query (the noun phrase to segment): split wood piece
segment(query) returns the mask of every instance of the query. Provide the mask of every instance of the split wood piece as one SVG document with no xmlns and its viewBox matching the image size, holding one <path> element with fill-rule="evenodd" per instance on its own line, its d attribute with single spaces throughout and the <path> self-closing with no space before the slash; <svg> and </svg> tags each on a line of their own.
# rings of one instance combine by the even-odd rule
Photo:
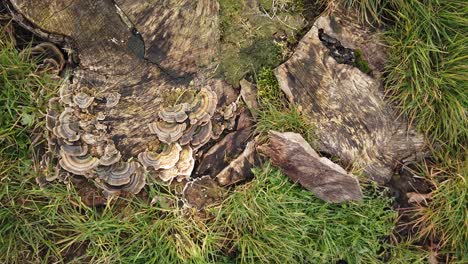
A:
<svg viewBox="0 0 468 264">
<path fill-rule="evenodd" d="M 240 92 L 241 96 L 251 113 L 254 118 L 257 118 L 257 111 L 259 110 L 259 106 L 257 100 L 257 88 L 255 85 L 244 79 L 240 81 L 240 88 L 241 86 Z"/>
<path fill-rule="evenodd" d="M 236 158 L 232 161 L 221 171 L 216 175 L 216 179 L 218 183 L 222 186 L 229 186 L 253 178 L 253 174 L 252 169 L 253 168 L 260 164 L 257 156 L 256 155 L 256 140 L 251 140 L 253 141 L 248 142 L 245 148 L 241 154 Z"/>
<path fill-rule="evenodd" d="M 210 175 L 213 177 L 217 175 L 239 156 L 244 150 L 253 132 L 253 124 L 251 120 L 251 117 L 245 107 L 238 118 L 236 130 L 225 135 L 222 140 L 221 140 L 209 149 L 207 151 L 200 160 L 197 170 L 197 175 L 201 176 L 206 175 Z M 221 185 L 229 185 L 232 183 L 226 182 Z"/>
<path fill-rule="evenodd" d="M 307 189 L 311 191 L 319 198 L 327 202 L 337 203 L 348 201 L 358 201 L 362 199 L 362 194 L 359 183 L 356 177 L 348 174 L 343 168 L 324 157 L 320 157 L 304 139 L 300 134 L 289 132 L 282 133 L 274 131 L 269 131 L 269 142 L 258 147 L 259 152 L 263 153 L 271 159 L 274 165 L 280 167 L 287 176 Z"/>
<path fill-rule="evenodd" d="M 389 181 L 397 166 L 414 158 L 421 153 L 424 146 L 423 136 L 415 132 L 404 118 L 398 115 L 391 105 L 385 102 L 379 71 L 385 62 L 385 53 L 379 45 L 374 34 L 356 22 L 357 18 L 348 15 L 339 8 L 333 14 L 319 17 L 311 29 L 300 42 L 292 57 L 276 69 L 275 73 L 281 88 L 285 93 L 289 101 L 300 105 L 303 110 L 311 119 L 317 130 L 318 137 L 317 142 L 320 151 L 339 158 L 346 166 L 350 165 L 363 170 L 372 179 L 380 183 L 385 183 Z M 335 59 L 330 56 L 329 50 L 319 39 L 319 29 L 323 29 L 326 34 L 340 41 L 344 47 L 354 49 L 361 49 L 364 57 L 368 61 L 376 74 L 372 77 L 349 65 L 337 63 Z"/>
</svg>

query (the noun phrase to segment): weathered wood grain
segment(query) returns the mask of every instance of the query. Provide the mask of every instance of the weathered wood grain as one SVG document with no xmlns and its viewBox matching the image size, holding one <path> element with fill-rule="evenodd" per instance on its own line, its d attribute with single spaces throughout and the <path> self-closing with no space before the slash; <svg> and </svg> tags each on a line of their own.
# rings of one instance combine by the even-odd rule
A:
<svg viewBox="0 0 468 264">
<path fill-rule="evenodd" d="M 391 177 L 396 166 L 420 152 L 423 147 L 423 137 L 415 132 L 407 125 L 407 121 L 401 116 L 385 101 L 379 72 L 384 62 L 384 50 L 376 44 L 376 38 L 371 31 L 359 25 L 356 18 L 346 15 L 344 11 L 337 10 L 333 15 L 319 17 L 309 32 L 303 37 L 291 58 L 275 70 L 281 88 L 285 93 L 290 101 L 301 105 L 304 112 L 309 115 L 317 128 L 319 150 L 339 158 L 346 166 L 351 165 L 364 170 L 369 177 L 381 183 L 387 182 Z M 323 45 L 318 36 L 318 29 L 323 29 L 325 33 L 339 40 L 344 47 L 361 50 L 375 72 L 374 77 L 367 75 L 351 65 L 339 64 L 328 54 L 329 50 Z"/>
<path fill-rule="evenodd" d="M 158 0 L 154 1 L 138 0 L 117 0 L 116 3 L 130 20 L 135 28 L 144 37 L 146 57 L 149 61 L 156 63 L 172 76 L 179 77 L 196 74 L 200 67 L 207 67 L 215 60 L 218 52 L 219 40 L 219 20 L 218 22 L 219 5 L 217 0 Z"/>
<path fill-rule="evenodd" d="M 258 150 L 270 158 L 275 166 L 280 167 L 287 176 L 296 183 L 298 183 L 315 194 L 319 198 L 327 202 L 333 202 L 335 203 L 349 201 L 358 201 L 362 199 L 362 194 L 358 180 L 354 176 L 347 174 L 343 168 L 324 157 L 320 157 L 304 139 L 302 136 L 296 133 L 288 132 L 282 133 L 274 131 L 269 131 L 269 142 L 258 147 Z"/>
</svg>

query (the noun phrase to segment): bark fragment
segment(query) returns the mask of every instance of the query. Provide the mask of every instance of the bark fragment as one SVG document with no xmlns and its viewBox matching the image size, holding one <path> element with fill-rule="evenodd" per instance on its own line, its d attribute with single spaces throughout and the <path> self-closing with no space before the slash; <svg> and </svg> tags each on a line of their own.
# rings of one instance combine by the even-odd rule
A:
<svg viewBox="0 0 468 264">
<path fill-rule="evenodd" d="M 327 202 L 331 202 L 336 203 L 348 201 L 357 201 L 362 199 L 362 193 L 357 178 L 348 174 L 343 168 L 324 157 L 320 157 L 304 139 L 299 134 L 290 132 L 281 133 L 274 131 L 269 131 L 269 142 L 258 147 L 259 151 L 269 157 L 272 161 L 274 165 L 280 167 L 289 178 L 311 191 L 319 198 Z"/>
</svg>

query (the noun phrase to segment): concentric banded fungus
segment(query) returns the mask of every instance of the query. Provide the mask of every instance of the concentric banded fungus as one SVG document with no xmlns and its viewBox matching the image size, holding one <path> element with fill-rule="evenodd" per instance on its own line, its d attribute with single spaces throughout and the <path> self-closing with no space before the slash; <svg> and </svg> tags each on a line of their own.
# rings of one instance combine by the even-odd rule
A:
<svg viewBox="0 0 468 264">
<path fill-rule="evenodd" d="M 99 159 L 95 158 L 90 155 L 80 156 L 71 156 L 62 151 L 61 150 L 60 155 L 61 158 L 59 162 L 60 166 L 66 170 L 74 174 L 79 175 L 88 176 L 91 171 L 99 165 Z"/>
<path fill-rule="evenodd" d="M 64 82 L 61 86 L 59 90 L 59 93 L 60 99 L 64 104 L 71 105 L 72 101 L 72 96 L 73 94 L 70 83 Z"/>
<path fill-rule="evenodd" d="M 79 108 L 84 109 L 90 107 L 94 100 L 94 97 L 82 92 L 80 92 L 73 96 L 73 101 Z"/>
<path fill-rule="evenodd" d="M 181 138 L 186 127 L 185 123 L 180 124 L 176 123 L 170 123 L 162 121 L 163 122 L 154 122 L 149 124 L 148 126 L 150 130 L 150 132 L 157 135 L 159 140 L 162 142 L 169 144 L 175 142 Z"/>
<path fill-rule="evenodd" d="M 192 146 L 197 147 L 197 146 L 200 147 L 207 143 L 210 140 L 211 136 L 212 128 L 212 124 L 210 120 L 206 125 L 203 126 L 198 129 L 197 130 L 191 141 Z"/>
<path fill-rule="evenodd" d="M 135 162 L 135 171 L 130 179 L 130 182 L 124 186 L 123 185 L 123 190 L 130 193 L 136 194 L 140 192 L 142 190 L 146 183 L 146 179 L 145 170 L 139 163 Z"/>
<path fill-rule="evenodd" d="M 217 97 L 216 93 L 210 90 L 209 88 L 203 87 L 197 95 L 192 103 L 189 116 L 190 120 L 190 124 L 201 124 L 205 123 L 209 121 L 213 115 L 216 109 L 217 101 Z"/>
<path fill-rule="evenodd" d="M 223 118 L 226 120 L 231 120 L 234 116 L 235 118 L 237 108 L 237 104 L 234 102 L 225 107 L 223 111 Z"/>
<path fill-rule="evenodd" d="M 96 136 L 92 134 L 86 133 L 87 134 L 83 134 L 81 137 L 84 143 L 91 145 L 93 145 L 97 143 L 97 141 Z"/>
<path fill-rule="evenodd" d="M 111 108 L 117 105 L 120 99 L 121 95 L 119 93 L 113 92 L 112 93 L 108 93 L 104 94 L 104 98 L 106 99 L 106 106 L 107 108 Z"/>
<path fill-rule="evenodd" d="M 100 179 L 104 180 L 108 184 L 114 186 L 121 186 L 130 182 L 131 177 L 134 173 L 136 168 L 136 162 L 120 162 L 113 165 L 107 170 L 101 170 L 97 172 Z"/>
<path fill-rule="evenodd" d="M 68 141 L 73 142 L 79 140 L 80 136 L 78 132 L 78 124 L 73 115 L 74 110 L 71 108 L 65 108 L 65 110 L 60 114 L 57 126 L 53 128 L 53 132 L 57 137 L 68 140 Z"/>
<path fill-rule="evenodd" d="M 104 154 L 99 160 L 100 165 L 107 166 L 109 166 L 116 163 L 120 160 L 121 156 L 120 152 L 116 149 L 114 144 L 115 143 L 111 142 L 107 144 L 104 150 Z"/>
<path fill-rule="evenodd" d="M 148 151 L 142 152 L 138 155 L 138 160 L 146 167 L 152 167 L 156 170 L 161 169 L 169 169 L 175 166 L 179 159 L 180 155 L 181 147 L 179 144 L 175 143 L 168 146 L 160 153 Z"/>
<path fill-rule="evenodd" d="M 174 179 L 178 179 L 176 180 L 181 181 L 184 179 L 188 179 L 192 172 L 194 167 L 195 161 L 193 157 L 193 152 L 192 148 L 187 146 L 182 149 L 179 156 L 179 159 L 175 166 L 171 168 L 158 171 L 158 177 L 165 182 L 169 182 Z"/>
<path fill-rule="evenodd" d="M 158 116 L 163 120 L 170 123 L 174 123 L 176 122 L 180 123 L 185 121 L 188 117 L 189 116 L 185 113 L 188 109 L 189 108 L 187 103 L 183 103 L 173 106 L 164 108 L 163 110 L 159 111 Z"/>
<path fill-rule="evenodd" d="M 37 70 L 40 72 L 45 71 L 49 71 L 49 72 L 58 74 L 64 67 L 65 63 L 65 59 L 62 53 L 54 44 L 48 42 L 44 42 L 37 45 L 30 49 L 30 56 L 35 59 L 39 61 L 40 63 Z"/>
<path fill-rule="evenodd" d="M 176 167 L 172 167 L 172 168 L 164 170 L 159 171 L 158 174 L 159 178 L 163 181 L 165 182 L 169 182 L 171 181 L 178 176 L 178 170 Z"/>
<path fill-rule="evenodd" d="M 193 152 L 192 148 L 187 146 L 182 149 L 180 153 L 180 158 L 177 164 L 176 163 L 176 167 L 178 170 L 178 175 L 185 176 L 190 176 L 193 170 L 195 163 L 195 161 L 193 157 Z"/>
<path fill-rule="evenodd" d="M 186 130 L 182 137 L 179 140 L 180 145 L 186 145 L 190 143 L 193 137 L 198 130 L 199 125 L 191 125 L 188 130 Z"/>
<path fill-rule="evenodd" d="M 70 156 L 83 156 L 87 154 L 88 152 L 88 146 L 86 145 L 75 145 L 61 144 L 60 149 L 63 152 Z"/>
<path fill-rule="evenodd" d="M 146 183 L 146 176 L 145 169 L 137 162 L 128 162 L 132 164 L 130 164 L 128 170 L 132 169 L 133 171 L 130 176 L 128 183 L 120 186 L 114 186 L 107 183 L 97 183 L 98 186 L 102 188 L 107 195 L 111 195 L 118 194 L 122 191 L 134 194 L 138 194 L 142 190 Z M 125 171 L 124 174 L 128 174 L 129 171 Z M 127 168 L 122 168 L 125 170 Z"/>
</svg>

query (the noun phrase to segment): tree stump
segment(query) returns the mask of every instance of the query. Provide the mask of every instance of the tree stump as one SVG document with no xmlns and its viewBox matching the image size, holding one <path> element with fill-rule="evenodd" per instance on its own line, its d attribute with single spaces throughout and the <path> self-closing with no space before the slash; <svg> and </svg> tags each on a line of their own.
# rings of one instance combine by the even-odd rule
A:
<svg viewBox="0 0 468 264">
<path fill-rule="evenodd" d="M 136 193 L 152 181 L 190 181 L 195 162 L 211 146 L 221 139 L 225 130 L 235 130 L 237 118 L 242 109 L 238 104 L 239 93 L 220 79 L 210 78 L 216 62 L 219 43 L 219 3 L 215 0 L 172 0 L 149 4 L 145 1 L 121 0 L 115 1 L 12 0 L 10 5 L 16 21 L 43 37 L 70 47 L 68 58 L 75 58 L 78 65 L 60 88 L 59 97 L 51 100 L 46 119 L 48 131 L 48 149 L 43 162 L 44 168 L 55 167 L 46 177 L 48 181 L 73 175 L 87 178 L 103 189 L 106 195 L 117 195 L 123 192 Z"/>
</svg>

